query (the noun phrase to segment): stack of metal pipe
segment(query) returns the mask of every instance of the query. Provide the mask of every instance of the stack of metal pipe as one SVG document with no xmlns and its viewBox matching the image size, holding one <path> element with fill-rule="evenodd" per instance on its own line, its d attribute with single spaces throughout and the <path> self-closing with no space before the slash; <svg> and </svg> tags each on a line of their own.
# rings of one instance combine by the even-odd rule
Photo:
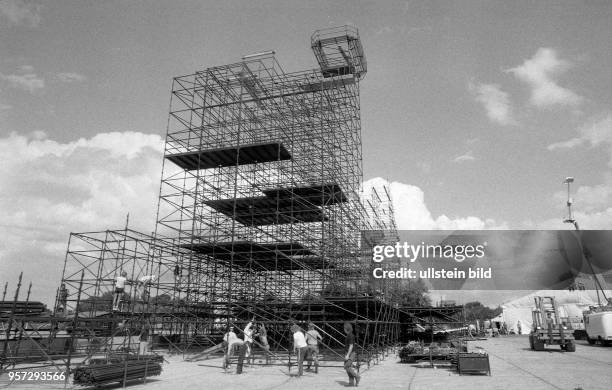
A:
<svg viewBox="0 0 612 390">
<path fill-rule="evenodd" d="M 119 363 L 101 365 L 97 364 L 78 367 L 75 371 L 73 376 L 74 384 L 83 386 L 98 385 L 111 382 L 126 382 L 152 376 L 160 375 L 162 370 L 161 364 L 148 359 L 144 360 L 129 360 Z"/>
</svg>

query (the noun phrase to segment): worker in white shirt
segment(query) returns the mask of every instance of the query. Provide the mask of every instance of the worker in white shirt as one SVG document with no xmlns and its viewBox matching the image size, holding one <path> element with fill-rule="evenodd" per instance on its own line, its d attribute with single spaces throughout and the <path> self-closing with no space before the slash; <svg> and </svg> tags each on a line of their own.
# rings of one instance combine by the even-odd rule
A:
<svg viewBox="0 0 612 390">
<path fill-rule="evenodd" d="M 298 377 L 303 375 L 303 362 L 308 349 L 304 333 L 301 330 L 299 326 L 294 325 L 290 328 L 293 334 L 293 350 L 297 355 L 298 373 Z"/>
<path fill-rule="evenodd" d="M 227 333 L 224 335 L 223 340 L 226 348 L 225 351 L 224 368 L 230 365 L 230 359 L 234 352 L 237 346 L 243 346 L 243 340 L 239 339 L 234 331 L 234 327 L 230 326 Z"/>
<path fill-rule="evenodd" d="M 128 281 L 127 276 L 127 271 L 122 271 L 120 276 L 116 276 L 114 292 L 113 307 L 114 312 L 119 310 L 119 304 L 123 295 L 125 291 L 125 286 Z"/>
<path fill-rule="evenodd" d="M 244 335 L 244 343 L 246 347 L 246 351 L 245 356 L 247 359 L 247 363 L 248 361 L 250 356 L 252 361 L 253 361 L 252 353 L 253 335 L 254 330 L 253 329 L 253 324 L 255 319 L 253 316 L 253 318 L 246 326 L 243 331 Z"/>
<path fill-rule="evenodd" d="M 149 296 L 148 286 L 154 282 L 157 277 L 156 275 L 147 275 L 139 278 L 138 281 L 139 295 L 142 301 L 146 301 Z"/>
</svg>

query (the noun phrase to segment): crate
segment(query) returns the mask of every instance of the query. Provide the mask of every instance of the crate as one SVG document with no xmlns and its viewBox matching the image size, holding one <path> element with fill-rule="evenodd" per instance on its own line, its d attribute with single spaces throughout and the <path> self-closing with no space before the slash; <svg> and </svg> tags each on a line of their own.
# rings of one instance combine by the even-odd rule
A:
<svg viewBox="0 0 612 390">
<path fill-rule="evenodd" d="M 457 361 L 457 369 L 460 375 L 465 374 L 484 374 L 491 375 L 491 373 L 488 354 L 472 353 L 459 353 Z"/>
</svg>

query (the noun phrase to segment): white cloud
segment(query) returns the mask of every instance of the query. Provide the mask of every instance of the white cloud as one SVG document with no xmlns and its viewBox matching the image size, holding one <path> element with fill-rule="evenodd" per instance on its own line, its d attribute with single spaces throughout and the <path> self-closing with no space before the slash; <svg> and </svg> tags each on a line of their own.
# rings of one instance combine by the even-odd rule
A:
<svg viewBox="0 0 612 390">
<path fill-rule="evenodd" d="M 451 218 L 445 215 L 441 215 L 434 218 L 425 203 L 425 197 L 423 192 L 419 187 L 411 185 L 395 182 L 388 183 L 387 181 L 381 178 L 375 178 L 369 180 L 364 183 L 364 188 L 371 186 L 379 186 L 383 184 L 389 185 L 395 214 L 395 218 L 398 229 L 403 230 L 430 230 L 434 229 L 451 230 L 470 230 L 500 228 L 506 228 L 506 224 L 500 224 L 492 219 L 483 219 L 473 216 Z"/>
<path fill-rule="evenodd" d="M 530 103 L 538 107 L 549 107 L 555 105 L 579 105 L 584 99 L 572 91 L 557 84 L 555 77 L 563 73 L 571 67 L 571 63 L 565 60 L 559 59 L 557 53 L 554 49 L 548 48 L 540 48 L 531 59 L 525 60 L 523 64 L 517 67 L 507 70 L 512 73 L 520 80 L 528 84 L 531 88 L 531 92 Z"/>
<path fill-rule="evenodd" d="M 550 144 L 547 148 L 550 150 L 569 149 L 585 144 L 591 147 L 607 146 L 609 150 L 610 156 L 609 166 L 612 167 L 612 112 L 610 112 L 592 119 L 586 124 L 581 127 L 577 130 L 578 136 L 565 141 Z"/>
<path fill-rule="evenodd" d="M 472 161 L 476 160 L 477 159 L 473 156 L 473 152 L 471 150 L 466 153 L 457 157 L 452 160 L 453 162 L 458 163 Z"/>
<path fill-rule="evenodd" d="M 495 84 L 481 84 L 475 85 L 471 82 L 467 88 L 474 94 L 476 101 L 482 104 L 486 110 L 487 116 L 492 122 L 502 125 L 508 125 L 517 124 L 512 114 L 512 109 L 509 96 L 506 92 L 502 91 L 499 85 Z"/>
<path fill-rule="evenodd" d="M 42 6 L 41 2 L 28 0 L 2 0 L 0 3 L 0 14 L 4 16 L 12 25 L 24 25 L 32 27 L 35 27 L 39 25 L 41 21 L 41 17 L 40 13 Z"/>
<path fill-rule="evenodd" d="M 76 73 L 66 72 L 68 73 L 58 73 L 57 76 L 60 81 L 68 83 L 77 82 L 82 82 L 86 80 L 86 76 Z"/>
<path fill-rule="evenodd" d="M 547 149 L 551 151 L 555 150 L 566 149 L 570 149 L 580 145 L 584 143 L 584 140 L 580 138 L 571 138 L 570 140 L 564 141 L 554 143 L 547 146 Z"/>
<path fill-rule="evenodd" d="M 602 211 L 612 204 L 612 184 L 608 183 L 591 186 L 581 186 L 571 195 L 574 201 L 574 206 L 585 212 Z M 567 199 L 567 191 L 559 191 L 554 194 L 554 198 L 557 203 L 561 205 L 565 203 Z"/>
<path fill-rule="evenodd" d="M 603 144 L 612 144 L 612 113 L 609 113 L 600 119 L 595 119 L 588 124 L 579 128 L 580 137 L 590 143 L 590 145 L 594 147 Z"/>
<path fill-rule="evenodd" d="M 163 142 L 160 136 L 133 132 L 116 132 L 99 134 L 91 138 L 63 143 L 48 139 L 43 132 L 37 131 L 27 136 L 13 133 L 0 139 L 0 155 L 4 157 L 0 168 L 0 249 L 0 274 L 3 280 L 14 280 L 21 270 L 25 271 L 26 280 L 34 279 L 34 296 L 46 297 L 54 292 L 60 277 L 69 233 L 123 228 L 126 214 L 130 213 L 130 227 L 147 233 L 154 229 L 156 209 L 163 151 Z"/>
<path fill-rule="evenodd" d="M 13 74 L 5 75 L 0 72 L 0 79 L 5 80 L 11 87 L 24 90 L 33 93 L 40 90 L 44 89 L 45 85 L 45 82 L 43 78 L 38 76 L 36 73 L 33 73 L 31 67 L 28 67 L 29 71 L 25 73 L 21 74 Z M 20 68 L 23 69 L 24 67 Z"/>
</svg>

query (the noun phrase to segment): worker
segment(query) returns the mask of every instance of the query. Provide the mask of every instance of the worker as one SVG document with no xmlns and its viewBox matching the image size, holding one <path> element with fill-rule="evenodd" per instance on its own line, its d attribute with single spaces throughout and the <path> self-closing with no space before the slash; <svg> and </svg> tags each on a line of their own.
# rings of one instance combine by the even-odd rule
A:
<svg viewBox="0 0 612 390">
<path fill-rule="evenodd" d="M 182 275 L 182 271 L 181 267 L 177 264 L 176 264 L 173 271 L 175 282 L 175 288 L 177 288 L 180 286 L 181 282 Z"/>
<path fill-rule="evenodd" d="M 496 324 L 492 324 L 492 337 L 498 337 L 500 333 L 499 330 L 499 329 Z"/>
<path fill-rule="evenodd" d="M 294 324 L 291 328 L 293 335 L 293 350 L 297 357 L 298 372 L 297 376 L 299 377 L 303 375 L 303 363 L 305 356 L 308 351 L 308 347 L 305 338 L 304 334 L 301 330 L 299 326 Z"/>
<path fill-rule="evenodd" d="M 357 371 L 352 366 L 355 360 L 356 356 L 355 347 L 356 347 L 355 338 L 352 326 L 349 322 L 344 322 L 344 330 L 346 334 L 345 345 L 344 368 L 349 378 L 349 386 L 358 386 L 361 378 Z"/>
<path fill-rule="evenodd" d="M 245 357 L 247 358 L 247 362 L 251 357 L 251 361 L 254 362 L 254 358 L 252 354 L 253 335 L 254 331 L 253 326 L 255 321 L 255 317 L 253 317 L 251 321 L 247 324 L 243 331 L 244 335 L 244 343 L 246 347 L 246 352 Z"/>
<path fill-rule="evenodd" d="M 149 296 L 148 286 L 153 282 L 154 282 L 157 277 L 156 275 L 145 275 L 147 276 L 143 276 L 138 279 L 138 288 L 139 292 L 138 294 L 140 297 L 142 301 L 147 301 Z"/>
<path fill-rule="evenodd" d="M 517 334 L 520 335 L 522 334 L 522 327 L 521 322 L 522 321 L 518 320 L 516 325 L 517 327 Z"/>
<path fill-rule="evenodd" d="M 141 331 L 140 336 L 139 354 L 144 355 L 148 354 L 149 350 L 149 342 L 150 344 L 149 335 L 150 331 L 149 326 L 148 324 L 144 324 Z"/>
<path fill-rule="evenodd" d="M 547 312 L 547 316 L 546 321 L 548 332 L 549 339 L 549 343 L 552 344 L 553 340 L 553 333 L 554 323 L 554 319 L 551 312 Z"/>
<path fill-rule="evenodd" d="M 230 360 L 236 348 L 243 345 L 243 340 L 239 339 L 234 331 L 234 326 L 229 326 L 227 331 L 223 337 L 223 343 L 225 347 L 225 356 L 224 361 L 223 368 L 227 368 L 230 364 Z"/>
<path fill-rule="evenodd" d="M 269 343 L 267 337 L 267 331 L 263 323 L 259 323 L 257 328 L 256 335 L 258 336 L 259 340 L 260 343 L 265 352 L 266 356 L 266 364 L 269 364 L 270 358 L 270 352 L 269 354 L 270 348 Z"/>
<path fill-rule="evenodd" d="M 127 271 L 122 271 L 120 276 L 117 276 L 115 283 L 114 294 L 113 307 L 113 311 L 119 311 L 119 304 L 123 295 L 125 290 L 125 286 L 128 281 L 127 276 Z"/>
<path fill-rule="evenodd" d="M 318 373 L 318 365 L 319 367 L 318 359 L 318 355 L 319 351 L 318 342 L 322 341 L 322 337 L 318 331 L 314 327 L 314 325 L 311 321 L 308 325 L 308 330 L 306 333 L 306 339 L 308 350 L 308 358 L 307 370 L 310 370 L 312 363 L 314 359 L 315 373 Z"/>
<path fill-rule="evenodd" d="M 62 283 L 59 290 L 58 299 L 58 308 L 61 308 L 64 313 L 66 310 L 68 294 L 68 291 L 65 284 L 63 283 Z"/>
<path fill-rule="evenodd" d="M 473 324 L 471 322 L 468 326 L 468 332 L 469 336 L 473 338 L 477 333 L 476 326 Z"/>
</svg>

